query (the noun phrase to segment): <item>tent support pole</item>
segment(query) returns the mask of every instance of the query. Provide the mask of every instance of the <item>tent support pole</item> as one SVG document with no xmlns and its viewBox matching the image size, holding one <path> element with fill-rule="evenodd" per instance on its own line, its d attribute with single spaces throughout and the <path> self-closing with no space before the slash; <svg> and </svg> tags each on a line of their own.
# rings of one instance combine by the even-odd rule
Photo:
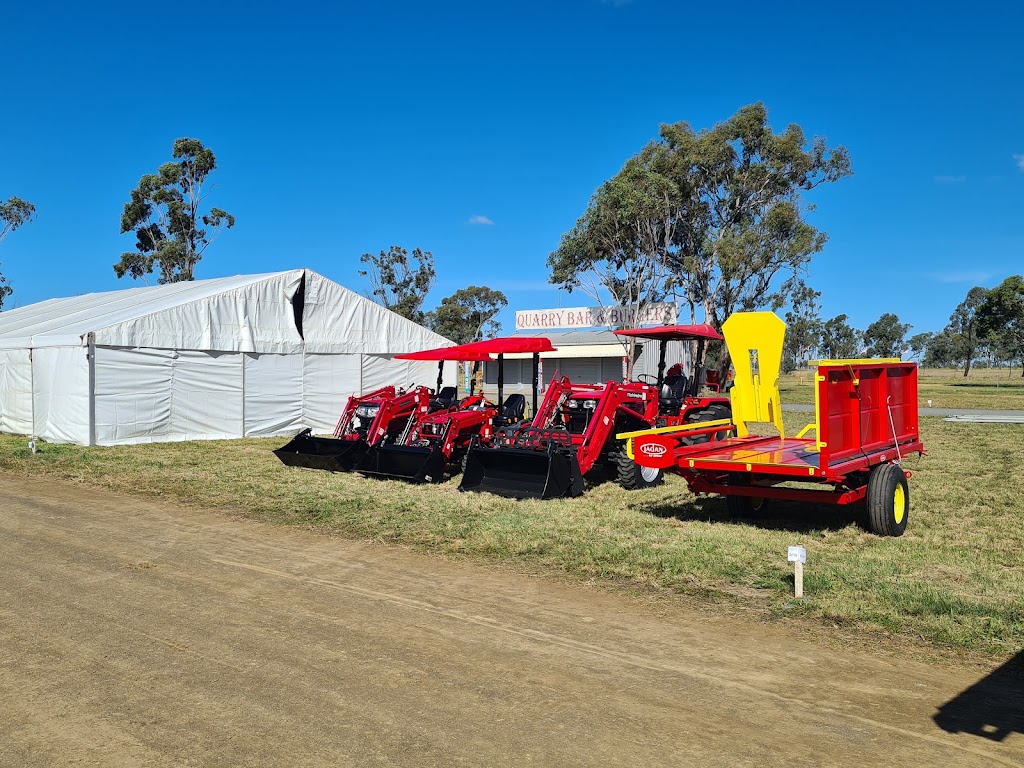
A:
<svg viewBox="0 0 1024 768">
<path fill-rule="evenodd" d="M 246 438 L 246 388 L 245 384 L 246 354 L 244 351 L 240 353 L 241 363 L 241 422 L 240 437 Z"/>
<path fill-rule="evenodd" d="M 88 361 L 89 413 L 89 427 L 88 444 L 91 448 L 96 445 L 96 402 L 95 391 L 96 381 L 95 358 L 96 353 L 95 338 L 95 334 L 91 331 L 88 335 L 88 340 L 87 357 Z"/>
</svg>

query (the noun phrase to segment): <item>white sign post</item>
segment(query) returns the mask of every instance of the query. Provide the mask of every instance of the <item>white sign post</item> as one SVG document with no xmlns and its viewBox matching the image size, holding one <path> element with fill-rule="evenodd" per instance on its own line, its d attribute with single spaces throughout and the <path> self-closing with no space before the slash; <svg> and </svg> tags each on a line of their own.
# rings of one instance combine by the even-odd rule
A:
<svg viewBox="0 0 1024 768">
<path fill-rule="evenodd" d="M 803 566 L 806 561 L 806 549 L 802 546 L 788 546 L 788 561 L 794 563 L 794 596 L 798 598 L 803 597 Z"/>
</svg>

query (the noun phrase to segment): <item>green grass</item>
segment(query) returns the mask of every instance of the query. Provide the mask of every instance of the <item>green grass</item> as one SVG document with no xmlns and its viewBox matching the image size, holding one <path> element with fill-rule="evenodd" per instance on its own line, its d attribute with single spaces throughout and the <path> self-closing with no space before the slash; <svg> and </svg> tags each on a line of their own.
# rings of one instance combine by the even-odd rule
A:
<svg viewBox="0 0 1024 768">
<path fill-rule="evenodd" d="M 909 531 L 899 539 L 878 538 L 864 530 L 864 511 L 779 503 L 762 520 L 731 519 L 721 498 L 693 498 L 680 478 L 672 477 L 660 488 L 629 493 L 605 482 L 575 500 L 514 501 L 483 494 L 459 494 L 456 479 L 434 487 L 284 468 L 270 452 L 280 439 L 178 443 L 109 448 L 45 445 L 32 457 L 23 438 L 0 436 L 0 470 L 17 475 L 71 480 L 127 493 L 223 509 L 228 514 L 407 546 L 448 556 L 479 558 L 635 590 L 695 595 L 719 605 L 757 611 L 762 617 L 816 622 L 921 639 L 935 646 L 1003 657 L 1024 649 L 1024 527 L 1022 521 L 1024 426 L 960 424 L 925 418 L 921 429 L 930 457 L 910 459 L 912 508 Z M 806 599 L 792 600 L 792 569 L 785 559 L 787 545 L 807 546 Z M 794 416 L 787 432 L 802 426 Z"/>
<path fill-rule="evenodd" d="M 968 377 L 964 379 L 962 370 L 932 369 L 919 369 L 919 406 L 925 407 L 929 399 L 936 408 L 973 408 L 1003 410 L 1024 409 L 1024 381 L 1019 370 L 972 369 Z M 796 372 L 783 375 L 780 381 L 780 395 L 783 403 L 813 404 L 813 372 Z"/>
</svg>

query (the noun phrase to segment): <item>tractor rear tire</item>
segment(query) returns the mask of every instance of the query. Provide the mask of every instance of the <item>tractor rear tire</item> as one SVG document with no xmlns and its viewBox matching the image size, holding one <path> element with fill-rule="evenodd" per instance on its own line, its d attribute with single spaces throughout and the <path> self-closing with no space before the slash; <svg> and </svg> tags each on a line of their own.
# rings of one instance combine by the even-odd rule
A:
<svg viewBox="0 0 1024 768">
<path fill-rule="evenodd" d="M 662 469 L 643 467 L 639 465 L 627 455 L 626 450 L 622 449 L 611 454 L 612 463 L 616 471 L 618 481 L 621 487 L 627 490 L 634 490 L 659 486 L 663 481 L 664 473 Z"/>
<path fill-rule="evenodd" d="M 726 497 L 726 509 L 730 517 L 742 518 L 761 517 L 767 509 L 768 499 L 761 497 L 757 497 L 730 495 Z"/>
<path fill-rule="evenodd" d="M 898 464 L 881 464 L 873 468 L 869 474 L 867 490 L 867 505 L 870 530 L 877 535 L 899 537 L 905 532 L 909 520 L 910 502 L 909 488 L 904 470 Z"/>
</svg>

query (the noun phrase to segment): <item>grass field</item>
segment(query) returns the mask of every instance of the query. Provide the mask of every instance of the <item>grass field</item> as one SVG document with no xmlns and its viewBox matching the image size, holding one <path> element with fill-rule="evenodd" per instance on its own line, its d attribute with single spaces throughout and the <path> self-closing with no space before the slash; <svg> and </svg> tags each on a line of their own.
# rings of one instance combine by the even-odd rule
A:
<svg viewBox="0 0 1024 768">
<path fill-rule="evenodd" d="M 935 369 L 919 369 L 919 405 L 924 408 L 930 399 L 934 408 L 1024 409 L 1024 381 L 1018 368 L 1015 372 L 991 369 L 973 369 L 965 379 L 961 370 Z M 780 395 L 784 403 L 813 404 L 813 372 L 797 372 L 784 375 L 780 382 Z"/>
<path fill-rule="evenodd" d="M 1024 528 L 1021 519 L 1024 508 L 1024 425 L 955 424 L 932 418 L 923 420 L 923 438 L 931 456 L 911 459 L 912 522 L 903 538 L 885 540 L 865 532 L 863 511 L 779 504 L 762 520 L 729 518 L 721 498 L 693 498 L 680 478 L 672 477 L 660 488 L 629 493 L 612 483 L 599 484 L 577 500 L 515 501 L 486 495 L 457 493 L 457 479 L 434 487 L 285 468 L 270 452 L 281 439 L 177 443 L 108 448 L 45 445 L 33 457 L 24 438 L 0 436 L 0 470 L 19 475 L 77 481 L 123 492 L 224 509 L 228 513 L 271 522 L 304 526 L 348 537 L 393 542 L 448 556 L 482 558 L 536 570 L 554 569 L 575 578 L 600 581 L 612 587 L 694 595 L 722 606 L 754 611 L 767 618 L 794 616 L 835 625 L 920 638 L 933 645 L 1003 658 L 1024 648 Z M 806 599 L 792 600 L 792 569 L 785 559 L 787 545 L 807 546 Z M 788 432 L 802 425 L 796 418 L 789 418 Z"/>
</svg>

